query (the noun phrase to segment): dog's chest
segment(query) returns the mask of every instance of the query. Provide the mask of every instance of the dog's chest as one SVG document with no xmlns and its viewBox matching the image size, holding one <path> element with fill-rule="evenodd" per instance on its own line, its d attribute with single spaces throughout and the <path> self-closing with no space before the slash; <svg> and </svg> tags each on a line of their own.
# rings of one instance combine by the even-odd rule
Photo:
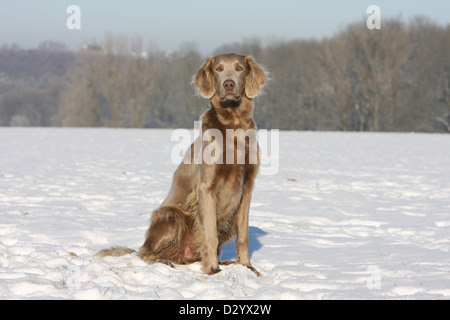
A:
<svg viewBox="0 0 450 320">
<path fill-rule="evenodd" d="M 216 193 L 216 201 L 218 218 L 233 215 L 236 211 L 242 198 L 244 187 L 244 178 L 243 171 L 244 167 L 241 165 L 224 165 L 217 168 L 220 173 L 216 176 L 218 179 Z"/>
</svg>

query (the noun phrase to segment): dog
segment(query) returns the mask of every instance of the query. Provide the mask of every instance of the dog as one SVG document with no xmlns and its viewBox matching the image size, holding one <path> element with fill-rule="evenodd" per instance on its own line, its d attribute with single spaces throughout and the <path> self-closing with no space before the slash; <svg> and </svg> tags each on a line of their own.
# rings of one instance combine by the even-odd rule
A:
<svg viewBox="0 0 450 320">
<path fill-rule="evenodd" d="M 168 195 L 159 208 L 153 211 L 150 226 L 146 233 L 145 241 L 138 253 L 139 257 L 149 263 L 162 262 L 171 266 L 201 261 L 203 271 L 210 276 L 220 271 L 218 259 L 221 247 L 236 234 L 236 261 L 226 261 L 219 263 L 223 265 L 238 263 L 248 267 L 259 277 L 260 273 L 251 265 L 249 257 L 249 211 L 252 192 L 259 165 L 259 146 L 252 147 L 249 135 L 237 134 L 235 139 L 206 139 L 199 137 L 186 152 L 185 158 L 174 174 L 171 188 Z M 201 116 L 202 132 L 221 133 L 224 138 L 230 129 L 255 134 L 256 123 L 252 120 L 254 101 L 267 81 L 266 70 L 251 57 L 234 54 L 225 54 L 208 58 L 195 74 L 192 81 L 195 85 L 199 95 L 210 100 L 209 109 Z M 213 147 L 214 159 L 226 159 L 232 162 L 195 160 L 196 146 L 200 146 L 200 155 Z M 110 255 L 121 256 L 135 251 L 127 248 L 113 248 L 100 251 L 98 257 Z M 244 154 L 239 154 L 238 144 L 243 146 Z M 238 158 L 244 156 L 246 161 L 238 161 Z M 252 152 L 257 154 L 251 162 Z M 244 136 L 249 136 L 248 142 Z"/>
</svg>

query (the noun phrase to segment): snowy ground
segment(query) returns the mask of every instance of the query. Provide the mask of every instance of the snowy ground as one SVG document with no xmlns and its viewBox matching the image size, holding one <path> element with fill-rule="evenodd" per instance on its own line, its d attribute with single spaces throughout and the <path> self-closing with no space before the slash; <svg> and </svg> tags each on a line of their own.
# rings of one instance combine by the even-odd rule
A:
<svg viewBox="0 0 450 320">
<path fill-rule="evenodd" d="M 450 299 L 450 135 L 426 134 L 380 134 L 289 132 L 280 132 L 280 167 L 277 175 L 258 175 L 250 215 L 250 250 L 252 264 L 263 274 L 259 279 L 247 268 L 237 265 L 226 266 L 215 276 L 204 276 L 198 263 L 173 269 L 161 264 L 147 265 L 133 254 L 122 257 L 94 258 L 96 251 L 111 245 L 122 245 L 137 249 L 142 244 L 151 212 L 166 196 L 175 167 L 171 160 L 171 130 L 51 129 L 0 128 L 0 299 L 32 298 L 81 299 L 408 299 Z M 222 253 L 222 259 L 234 258 L 232 243 Z"/>
</svg>

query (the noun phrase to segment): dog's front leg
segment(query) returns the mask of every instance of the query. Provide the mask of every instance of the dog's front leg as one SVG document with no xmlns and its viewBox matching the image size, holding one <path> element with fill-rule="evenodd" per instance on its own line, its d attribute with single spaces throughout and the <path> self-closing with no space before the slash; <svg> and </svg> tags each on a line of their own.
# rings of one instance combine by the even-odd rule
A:
<svg viewBox="0 0 450 320">
<path fill-rule="evenodd" d="M 220 271 L 217 255 L 218 243 L 216 208 L 216 201 L 212 191 L 209 185 L 204 182 L 200 184 L 199 191 L 199 221 L 201 225 L 201 230 L 203 238 L 201 246 L 201 255 L 202 265 L 204 272 L 211 275 Z"/>
<path fill-rule="evenodd" d="M 235 215 L 235 220 L 237 228 L 237 239 L 236 244 L 237 262 L 247 266 L 251 266 L 249 256 L 249 240 L 248 236 L 249 222 L 249 213 L 251 197 L 251 190 L 245 190 L 241 203 L 236 216 Z"/>
<path fill-rule="evenodd" d="M 255 268 L 251 266 L 249 255 L 249 213 L 251 197 L 253 183 L 249 183 L 249 185 L 245 188 L 243 197 L 239 208 L 237 213 L 235 217 L 235 223 L 237 227 L 237 240 L 236 242 L 237 262 L 246 266 L 254 272 L 257 276 L 261 275 Z"/>
</svg>

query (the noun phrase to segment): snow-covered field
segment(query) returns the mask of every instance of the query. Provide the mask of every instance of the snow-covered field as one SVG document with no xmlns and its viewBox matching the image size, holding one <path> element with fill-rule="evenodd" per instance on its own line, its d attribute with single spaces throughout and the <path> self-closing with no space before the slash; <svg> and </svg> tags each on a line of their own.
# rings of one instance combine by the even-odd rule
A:
<svg viewBox="0 0 450 320">
<path fill-rule="evenodd" d="M 0 299 L 316 299 L 450 299 L 450 135 L 418 134 L 280 132 L 280 155 L 279 172 L 275 175 L 258 175 L 250 212 L 250 251 L 252 264 L 263 274 L 259 278 L 247 268 L 238 265 L 222 266 L 222 271 L 212 276 L 203 274 L 198 263 L 173 269 L 163 264 L 147 265 L 133 254 L 121 257 L 94 258 L 96 252 L 111 245 L 122 245 L 137 249 L 142 244 L 151 213 L 166 196 L 176 164 L 171 162 L 171 150 L 176 143 L 170 140 L 172 130 L 0 128 Z M 234 258 L 234 246 L 230 243 L 222 252 L 222 259 Z"/>
</svg>

